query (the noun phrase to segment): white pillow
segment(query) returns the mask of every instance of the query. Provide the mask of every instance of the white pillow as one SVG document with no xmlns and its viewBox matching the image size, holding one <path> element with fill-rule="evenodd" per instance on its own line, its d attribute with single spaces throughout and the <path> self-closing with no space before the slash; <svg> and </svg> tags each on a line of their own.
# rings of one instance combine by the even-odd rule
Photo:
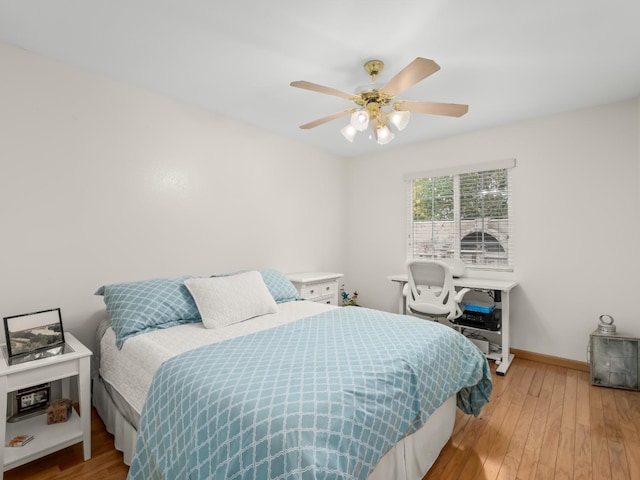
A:
<svg viewBox="0 0 640 480">
<path fill-rule="evenodd" d="M 219 328 L 262 315 L 277 312 L 277 305 L 264 282 L 260 273 L 256 271 L 252 271 L 224 277 L 198 278 L 187 279 L 184 283 L 193 297 L 200 313 L 205 328 Z"/>
</svg>

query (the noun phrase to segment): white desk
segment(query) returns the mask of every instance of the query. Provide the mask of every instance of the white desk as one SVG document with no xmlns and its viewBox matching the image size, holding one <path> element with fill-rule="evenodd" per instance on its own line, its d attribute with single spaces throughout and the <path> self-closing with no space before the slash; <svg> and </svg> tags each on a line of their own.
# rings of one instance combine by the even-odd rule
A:
<svg viewBox="0 0 640 480">
<path fill-rule="evenodd" d="M 517 286 L 517 282 L 513 280 L 478 278 L 464 276 L 453 279 L 454 285 L 459 288 L 468 288 L 472 289 L 501 291 L 502 309 L 501 348 L 501 357 L 495 360 L 498 365 L 496 372 L 500 375 L 504 375 L 508 369 L 514 356 L 510 351 L 510 316 L 509 312 L 510 308 L 509 297 L 510 291 Z M 407 274 L 398 274 L 387 277 L 390 280 L 398 283 L 399 287 L 399 313 L 406 314 L 406 298 L 403 293 L 404 287 L 408 280 Z"/>
</svg>

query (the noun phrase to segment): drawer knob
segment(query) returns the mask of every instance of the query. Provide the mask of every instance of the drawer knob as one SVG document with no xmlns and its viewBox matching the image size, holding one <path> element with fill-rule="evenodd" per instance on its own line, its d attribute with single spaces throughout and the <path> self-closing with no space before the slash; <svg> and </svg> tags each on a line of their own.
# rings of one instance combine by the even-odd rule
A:
<svg viewBox="0 0 640 480">
<path fill-rule="evenodd" d="M 310 294 L 313 294 L 314 292 L 313 288 L 311 291 L 310 289 Z"/>
</svg>

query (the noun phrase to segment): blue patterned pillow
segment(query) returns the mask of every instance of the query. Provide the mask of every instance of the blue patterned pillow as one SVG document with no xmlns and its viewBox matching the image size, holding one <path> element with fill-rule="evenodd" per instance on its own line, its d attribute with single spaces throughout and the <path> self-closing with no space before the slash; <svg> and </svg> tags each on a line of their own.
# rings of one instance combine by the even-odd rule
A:
<svg viewBox="0 0 640 480">
<path fill-rule="evenodd" d="M 187 276 L 177 278 L 148 280 L 107 285 L 99 288 L 95 295 L 102 295 L 116 336 L 116 346 L 121 349 L 126 339 L 135 335 L 152 330 L 166 328 L 185 323 L 191 323 L 201 321 L 200 314 L 193 298 L 184 284 L 184 280 L 195 277 Z"/>
<path fill-rule="evenodd" d="M 293 284 L 290 281 L 284 274 L 279 271 L 271 269 L 258 270 L 262 277 L 264 282 L 276 303 L 282 303 L 299 300 L 302 300 Z M 219 277 L 235 275 L 237 274 L 247 272 L 245 270 L 229 273 L 212 275 L 212 277 Z"/>
<path fill-rule="evenodd" d="M 301 300 L 297 290 L 288 278 L 282 273 L 276 270 L 269 269 L 259 270 L 269 291 L 277 303 L 283 303 L 297 300 Z"/>
</svg>

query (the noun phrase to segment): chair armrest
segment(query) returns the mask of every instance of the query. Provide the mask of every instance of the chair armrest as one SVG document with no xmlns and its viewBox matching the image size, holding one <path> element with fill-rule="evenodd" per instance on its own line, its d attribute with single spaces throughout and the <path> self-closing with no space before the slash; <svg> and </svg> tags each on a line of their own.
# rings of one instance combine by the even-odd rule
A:
<svg viewBox="0 0 640 480">
<path fill-rule="evenodd" d="M 464 297 L 467 293 L 471 291 L 471 289 L 469 288 L 464 288 L 459 291 L 456 294 L 454 298 L 454 301 L 459 304 L 463 302 L 462 301 Z"/>
</svg>

